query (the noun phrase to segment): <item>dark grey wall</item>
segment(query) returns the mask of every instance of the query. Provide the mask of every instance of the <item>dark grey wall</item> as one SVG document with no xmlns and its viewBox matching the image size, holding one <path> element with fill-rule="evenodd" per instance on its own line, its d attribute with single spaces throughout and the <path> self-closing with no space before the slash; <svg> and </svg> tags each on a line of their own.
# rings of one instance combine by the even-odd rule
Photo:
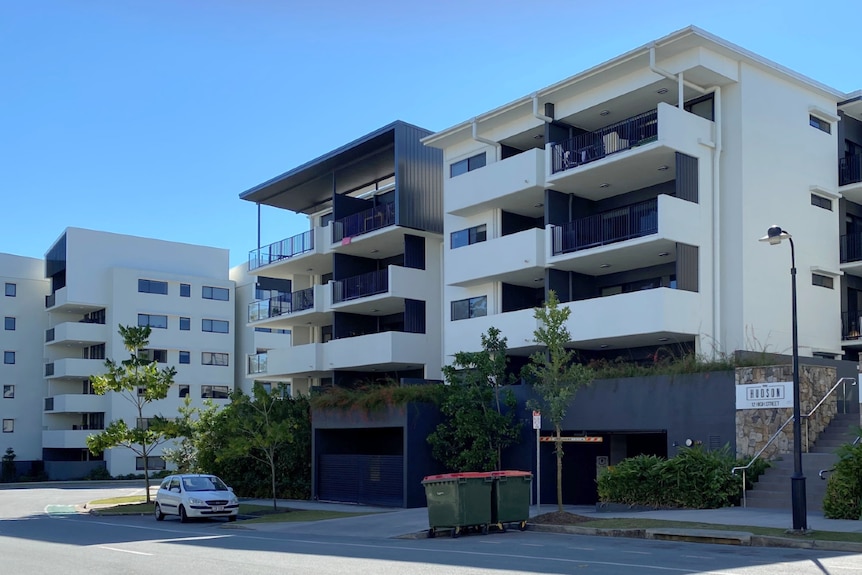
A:
<svg viewBox="0 0 862 575">
<path fill-rule="evenodd" d="M 699 203 L 698 159 L 678 152 L 676 154 L 676 196 L 682 199 L 696 203 Z"/>
<path fill-rule="evenodd" d="M 839 157 L 843 157 L 844 149 L 844 140 L 850 140 L 859 145 L 862 145 L 862 122 L 858 121 L 839 112 L 840 119 L 838 133 Z"/>
<path fill-rule="evenodd" d="M 442 150 L 423 145 L 419 140 L 432 133 L 407 124 L 400 123 L 395 126 L 396 205 L 396 225 L 439 233 L 443 233 L 443 155 Z"/>
</svg>

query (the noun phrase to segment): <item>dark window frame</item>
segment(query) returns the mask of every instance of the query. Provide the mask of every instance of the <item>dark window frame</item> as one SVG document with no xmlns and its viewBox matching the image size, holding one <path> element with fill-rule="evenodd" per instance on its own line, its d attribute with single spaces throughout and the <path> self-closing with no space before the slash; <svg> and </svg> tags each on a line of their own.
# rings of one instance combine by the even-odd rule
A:
<svg viewBox="0 0 862 575">
<path fill-rule="evenodd" d="M 190 385 L 188 384 L 178 384 L 178 396 L 181 398 L 189 397 L 190 395 Z"/>
<path fill-rule="evenodd" d="M 828 134 L 831 134 L 831 122 L 820 117 L 814 114 L 809 114 L 809 125 L 819 130 Z"/>
<path fill-rule="evenodd" d="M 205 299 L 217 301 L 230 301 L 230 290 L 227 288 L 212 286 L 202 286 L 202 299 Z M 220 295 L 224 295 L 224 297 L 219 297 Z"/>
<path fill-rule="evenodd" d="M 187 297 L 185 298 L 191 297 L 191 285 L 186 283 L 181 283 L 180 286 L 180 297 Z"/>
<path fill-rule="evenodd" d="M 811 203 L 812 205 L 829 211 L 833 211 L 832 200 L 828 198 L 812 193 L 811 196 Z"/>
<path fill-rule="evenodd" d="M 230 323 L 228 320 L 202 319 L 201 330 L 206 333 L 217 333 L 230 334 Z M 224 326 L 224 330 L 218 329 L 216 328 Z"/>
<path fill-rule="evenodd" d="M 14 433 L 14 418 L 4 418 L 2 421 L 2 433 Z"/>
<path fill-rule="evenodd" d="M 190 351 L 180 350 L 179 352 L 179 356 L 178 363 L 181 364 L 190 364 L 191 360 Z"/>
<path fill-rule="evenodd" d="M 138 278 L 138 293 L 146 293 L 160 295 L 168 295 L 168 282 L 159 280 L 153 280 Z"/>
<path fill-rule="evenodd" d="M 4 353 L 4 365 L 16 365 L 16 351 L 5 350 Z"/>
<path fill-rule="evenodd" d="M 17 283 L 7 282 L 5 284 L 5 297 L 17 297 Z"/>
<path fill-rule="evenodd" d="M 16 331 L 16 317 L 12 316 L 5 316 L 4 321 L 4 331 Z"/>
<path fill-rule="evenodd" d="M 477 154 L 450 164 L 450 178 L 453 178 L 486 166 L 487 164 L 487 152 L 482 152 Z"/>
<path fill-rule="evenodd" d="M 179 329 L 182 331 L 190 331 L 190 324 L 191 326 L 190 320 L 191 322 L 190 317 L 180 317 L 179 320 Z"/>
<path fill-rule="evenodd" d="M 487 316 L 487 295 L 483 295 L 450 302 L 450 321 L 457 321 L 461 320 Z M 484 305 L 479 308 L 478 303 L 483 301 Z"/>
<path fill-rule="evenodd" d="M 226 352 L 201 352 L 201 364 L 204 365 L 224 367 L 229 367 L 229 360 L 230 354 Z M 219 363 L 223 359 L 225 363 Z M 206 361 L 208 357 L 209 362 Z"/>
<path fill-rule="evenodd" d="M 230 387 L 227 385 L 212 385 L 206 384 L 201 386 L 201 399 L 229 399 L 230 395 Z"/>
<path fill-rule="evenodd" d="M 481 224 L 476 226 L 453 232 L 450 235 L 450 249 L 455 249 L 487 241 L 487 224 Z"/>
<path fill-rule="evenodd" d="M 3 386 L 2 399 L 15 399 L 15 384 L 4 384 Z"/>
<path fill-rule="evenodd" d="M 812 285 L 829 289 L 834 289 L 834 278 L 828 275 L 813 272 L 811 278 L 812 276 Z"/>
<path fill-rule="evenodd" d="M 143 327 L 148 326 L 154 329 L 168 329 L 168 316 L 159 314 L 146 314 L 138 313 L 138 326 Z M 164 325 L 155 325 L 152 323 L 154 318 L 164 318 Z M 146 323 L 141 323 L 143 319 Z"/>
</svg>

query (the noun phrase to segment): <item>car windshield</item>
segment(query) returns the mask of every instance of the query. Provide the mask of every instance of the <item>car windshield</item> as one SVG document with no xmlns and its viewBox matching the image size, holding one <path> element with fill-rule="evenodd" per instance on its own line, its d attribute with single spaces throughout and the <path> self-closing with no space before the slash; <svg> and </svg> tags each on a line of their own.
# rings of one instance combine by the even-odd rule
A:
<svg viewBox="0 0 862 575">
<path fill-rule="evenodd" d="M 185 491 L 228 491 L 228 487 L 218 478 L 214 476 L 198 476 L 196 477 L 187 477 L 183 478 L 183 486 Z"/>
</svg>

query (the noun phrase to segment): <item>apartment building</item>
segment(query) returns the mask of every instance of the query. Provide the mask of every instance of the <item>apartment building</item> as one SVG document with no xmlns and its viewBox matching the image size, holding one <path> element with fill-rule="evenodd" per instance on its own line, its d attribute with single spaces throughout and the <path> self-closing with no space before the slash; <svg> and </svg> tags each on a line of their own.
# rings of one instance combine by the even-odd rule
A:
<svg viewBox="0 0 862 575">
<path fill-rule="evenodd" d="M 422 140 L 445 152 L 444 212 L 444 355 L 478 347 L 479 335 L 492 325 L 501 329 L 516 357 L 532 352 L 533 309 L 553 289 L 571 312 L 572 347 L 586 358 L 650 359 L 661 348 L 710 354 L 749 350 L 788 353 L 791 345 L 789 251 L 756 241 L 775 223 L 794 235 L 799 288 L 800 354 L 840 358 L 843 352 L 838 317 L 843 297 L 840 287 L 851 266 L 839 263 L 838 231 L 845 210 L 850 233 L 852 191 L 858 191 L 858 170 L 858 102 L 841 93 L 692 26 Z M 835 151 L 843 149 L 840 167 Z"/>
<path fill-rule="evenodd" d="M 355 386 L 387 380 L 408 384 L 441 379 L 442 193 L 442 153 L 419 142 L 431 132 L 399 121 L 375 131 L 240 194 L 243 200 L 308 215 L 310 227 L 306 232 L 251 250 L 248 272 L 264 286 L 264 277 L 290 281 L 290 292 L 281 292 L 278 285 L 249 305 L 248 324 L 256 328 L 291 330 L 290 344 L 251 355 L 248 375 L 265 380 L 290 380 L 295 390 L 306 391 L 315 386 Z M 315 414 L 313 421 L 313 495 L 322 499 L 403 505 L 412 500 L 429 460 L 424 435 L 410 432 L 407 418 L 360 422 Z"/>
<path fill-rule="evenodd" d="M 128 425 L 142 425 L 133 406 L 119 394 L 94 395 L 88 376 L 104 372 L 104 358 L 119 360 L 127 355 L 117 325 L 148 325 L 153 329 L 147 352 L 154 361 L 177 367 L 176 381 L 167 398 L 149 405 L 144 417 L 175 414 L 187 396 L 198 406 L 205 399 L 226 400 L 234 385 L 235 337 L 236 332 L 234 283 L 229 279 L 228 250 L 73 228 L 68 228 L 47 252 L 44 275 L 51 284 L 43 306 L 47 316 L 44 328 L 44 403 L 42 411 L 41 451 L 49 475 L 55 479 L 65 476 L 79 476 L 94 458 L 86 448 L 87 435 L 102 429 L 113 420 L 124 419 Z M 127 449 L 114 449 L 104 452 L 104 464 L 112 475 L 141 471 L 143 462 Z M 157 458 L 150 460 L 150 469 L 158 469 L 164 462 Z"/>
<path fill-rule="evenodd" d="M 17 461 L 22 464 L 41 459 L 41 442 L 42 428 L 40 415 L 42 407 L 44 383 L 42 377 L 42 349 L 44 338 L 44 298 L 49 292 L 49 284 L 44 275 L 43 260 L 0 253 L 0 283 L 5 291 L 0 299 L 0 313 L 5 321 L 0 336 L 0 350 L 3 354 L 3 362 L 0 366 L 0 425 L 0 454 L 5 454 L 6 449 L 13 448 Z"/>
<path fill-rule="evenodd" d="M 857 91 L 838 104 L 838 172 L 839 220 L 841 276 L 842 343 L 847 358 L 858 361 L 862 342 L 859 337 L 862 326 L 862 91 Z"/>
</svg>

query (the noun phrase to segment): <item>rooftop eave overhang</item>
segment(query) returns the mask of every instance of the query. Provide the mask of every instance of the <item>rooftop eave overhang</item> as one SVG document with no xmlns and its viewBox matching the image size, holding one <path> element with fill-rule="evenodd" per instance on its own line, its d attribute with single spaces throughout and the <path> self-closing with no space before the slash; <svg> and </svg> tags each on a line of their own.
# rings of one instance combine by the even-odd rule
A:
<svg viewBox="0 0 862 575">
<path fill-rule="evenodd" d="M 553 102 L 555 94 L 594 76 L 611 72 L 635 61 L 642 60 L 642 66 L 649 66 L 649 53 L 651 48 L 668 50 L 676 43 L 682 44 L 685 39 L 698 38 L 700 46 L 713 49 L 726 56 L 747 62 L 757 67 L 771 71 L 837 102 L 846 99 L 848 95 L 805 76 L 694 26 L 690 26 L 662 38 L 649 43 L 515 101 L 447 129 L 428 136 L 422 139 L 422 143 L 429 146 L 442 149 L 453 143 L 467 139 L 471 136 L 473 122 L 481 124 L 505 113 L 521 107 L 532 114 L 532 99 L 537 97 L 541 106 L 546 102 Z M 684 46 L 682 50 L 688 50 L 689 46 Z M 675 55 L 671 52 L 667 57 Z"/>
<path fill-rule="evenodd" d="M 858 90 L 858 91 L 848 94 L 846 99 L 838 104 L 838 109 L 845 114 L 854 118 L 862 122 L 862 90 Z"/>
</svg>

